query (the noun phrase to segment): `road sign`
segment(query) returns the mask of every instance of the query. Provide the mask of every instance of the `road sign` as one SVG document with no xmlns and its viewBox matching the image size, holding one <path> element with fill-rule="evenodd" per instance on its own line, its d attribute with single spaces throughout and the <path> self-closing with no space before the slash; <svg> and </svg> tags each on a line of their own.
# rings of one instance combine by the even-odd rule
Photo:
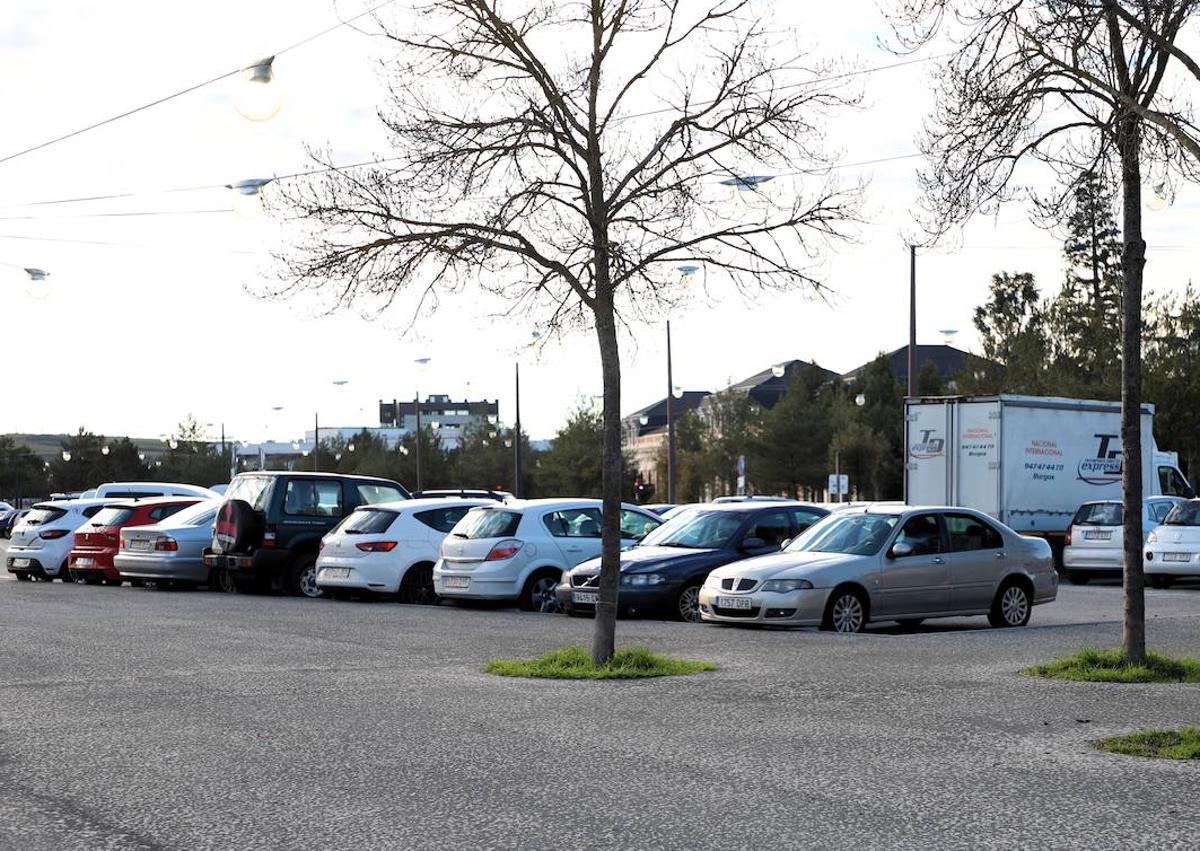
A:
<svg viewBox="0 0 1200 851">
<path fill-rule="evenodd" d="M 831 496 L 837 496 L 848 495 L 849 491 L 849 483 L 847 474 L 830 474 L 828 478 L 828 488 Z"/>
</svg>

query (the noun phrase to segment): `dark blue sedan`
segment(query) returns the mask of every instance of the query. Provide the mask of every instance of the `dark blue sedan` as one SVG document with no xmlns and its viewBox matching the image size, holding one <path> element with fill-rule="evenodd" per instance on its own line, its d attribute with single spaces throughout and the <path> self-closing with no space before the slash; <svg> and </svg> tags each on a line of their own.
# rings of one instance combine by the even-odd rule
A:
<svg viewBox="0 0 1200 851">
<path fill-rule="evenodd" d="M 659 614 L 694 623 L 700 621 L 699 590 L 711 570 L 734 561 L 778 551 L 783 543 L 799 534 L 830 512 L 823 507 L 801 502 L 746 502 L 691 506 L 647 535 L 639 544 L 621 553 L 618 614 Z M 598 596 L 600 559 L 596 557 L 564 573 L 556 593 L 561 610 L 572 615 L 593 615 Z"/>
</svg>

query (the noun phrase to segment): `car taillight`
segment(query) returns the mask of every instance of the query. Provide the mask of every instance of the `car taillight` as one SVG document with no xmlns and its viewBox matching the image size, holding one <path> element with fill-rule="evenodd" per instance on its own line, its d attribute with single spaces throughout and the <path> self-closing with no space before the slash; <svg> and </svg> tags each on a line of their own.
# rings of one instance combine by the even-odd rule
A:
<svg viewBox="0 0 1200 851">
<path fill-rule="evenodd" d="M 356 544 L 357 549 L 364 552 L 390 552 L 397 546 L 397 542 L 393 541 L 376 541 Z"/>
<path fill-rule="evenodd" d="M 61 538 L 67 535 L 68 531 L 64 529 L 49 529 L 40 533 L 39 537 L 46 540 L 52 540 Z"/>
<path fill-rule="evenodd" d="M 1065 546 L 1072 546 L 1073 525 L 1069 524 L 1066 530 L 1065 537 Z"/>
<path fill-rule="evenodd" d="M 178 551 L 178 545 L 176 540 L 167 536 L 159 536 L 155 541 L 154 549 L 157 551 L 166 551 L 171 552 Z"/>
<path fill-rule="evenodd" d="M 277 534 L 275 526 L 269 525 L 264 532 L 262 546 L 265 548 L 274 548 L 276 544 Z"/>
<path fill-rule="evenodd" d="M 517 554 L 523 548 L 523 542 L 515 539 L 509 539 L 498 542 L 491 550 L 486 557 L 484 561 L 491 561 L 502 560 L 510 558 Z"/>
</svg>

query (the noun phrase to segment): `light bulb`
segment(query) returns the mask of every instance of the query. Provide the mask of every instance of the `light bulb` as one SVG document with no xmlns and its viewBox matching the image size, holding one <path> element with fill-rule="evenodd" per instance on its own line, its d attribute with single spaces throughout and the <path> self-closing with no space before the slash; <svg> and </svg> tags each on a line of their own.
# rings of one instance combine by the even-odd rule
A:
<svg viewBox="0 0 1200 851">
<path fill-rule="evenodd" d="M 676 399 L 681 399 L 684 395 L 684 389 L 680 386 L 677 385 L 672 388 L 672 396 Z"/>
<path fill-rule="evenodd" d="M 42 300 L 46 298 L 50 295 L 50 286 L 47 280 L 50 273 L 38 268 L 31 268 L 23 268 L 28 278 L 26 285 L 26 294 L 33 299 Z"/>
<path fill-rule="evenodd" d="M 62 460 L 65 462 L 70 462 L 72 458 L 72 454 L 68 451 L 64 450 L 61 454 Z"/>
<path fill-rule="evenodd" d="M 106 445 L 101 448 L 101 454 L 107 457 L 110 453 L 110 447 Z"/>
<path fill-rule="evenodd" d="M 1145 197 L 1145 205 L 1149 210 L 1157 212 L 1165 209 L 1170 203 L 1167 194 L 1167 189 L 1165 183 L 1159 183 L 1153 187 Z"/>
<path fill-rule="evenodd" d="M 273 56 L 262 60 L 242 70 L 234 94 L 234 106 L 243 117 L 253 121 L 263 121 L 268 120 L 278 113 L 282 105 L 282 92 L 273 72 Z"/>
</svg>

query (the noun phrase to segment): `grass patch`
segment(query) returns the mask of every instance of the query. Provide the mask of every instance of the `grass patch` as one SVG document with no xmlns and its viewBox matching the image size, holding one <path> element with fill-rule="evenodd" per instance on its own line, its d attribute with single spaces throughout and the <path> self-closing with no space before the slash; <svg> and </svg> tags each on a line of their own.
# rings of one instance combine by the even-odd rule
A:
<svg viewBox="0 0 1200 851">
<path fill-rule="evenodd" d="M 1200 728 L 1191 727 L 1175 731 L 1148 731 L 1098 740 L 1093 744 L 1097 749 L 1108 752 L 1135 756 L 1185 760 L 1200 760 Z"/>
<path fill-rule="evenodd" d="M 1186 658 L 1176 659 L 1148 650 L 1144 664 L 1126 665 L 1121 649 L 1103 650 L 1085 648 L 1074 656 L 1045 664 L 1032 666 L 1023 670 L 1027 675 L 1077 681 L 1123 683 L 1200 683 L 1200 659 Z"/>
<path fill-rule="evenodd" d="M 711 662 L 668 658 L 652 652 L 644 647 L 634 647 L 618 650 L 606 665 L 594 665 L 588 651 L 578 646 L 570 646 L 551 651 L 531 660 L 493 659 L 484 666 L 484 672 L 503 676 L 560 679 L 620 679 L 685 675 L 714 670 L 716 666 Z"/>
</svg>

